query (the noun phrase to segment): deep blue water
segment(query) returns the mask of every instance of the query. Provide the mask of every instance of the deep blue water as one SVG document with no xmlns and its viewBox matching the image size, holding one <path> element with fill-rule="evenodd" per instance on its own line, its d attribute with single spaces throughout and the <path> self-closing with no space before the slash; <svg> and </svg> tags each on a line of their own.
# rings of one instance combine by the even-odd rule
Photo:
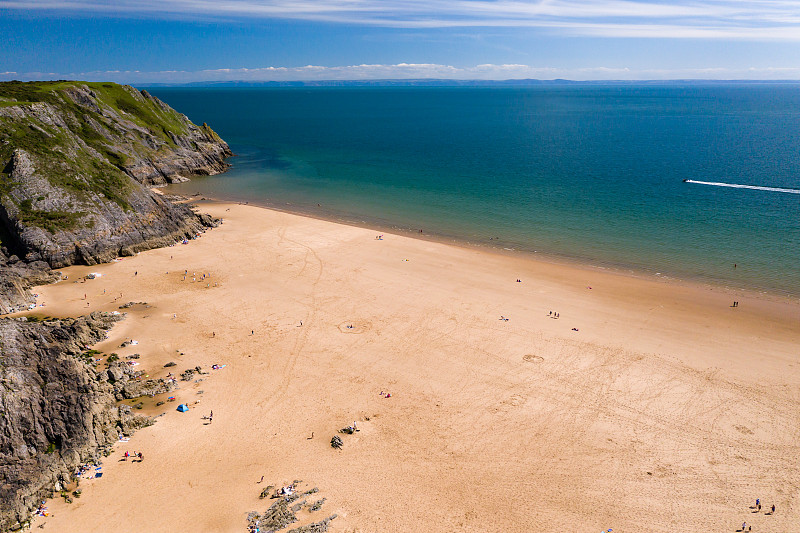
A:
<svg viewBox="0 0 800 533">
<path fill-rule="evenodd" d="M 695 86 L 584 86 L 525 88 L 298 88 L 154 89 L 150 91 L 197 123 L 208 122 L 236 151 L 232 170 L 224 175 L 192 180 L 176 190 L 257 203 L 348 220 L 429 232 L 464 241 L 568 257 L 585 262 L 800 296 L 800 194 L 683 183 L 683 179 L 800 189 L 800 87 L 781 85 Z"/>
</svg>

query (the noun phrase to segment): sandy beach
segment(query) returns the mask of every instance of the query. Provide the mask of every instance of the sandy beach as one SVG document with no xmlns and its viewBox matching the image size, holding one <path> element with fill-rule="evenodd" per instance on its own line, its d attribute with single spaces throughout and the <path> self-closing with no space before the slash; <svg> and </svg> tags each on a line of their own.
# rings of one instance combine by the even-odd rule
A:
<svg viewBox="0 0 800 533">
<path fill-rule="evenodd" d="M 73 316 L 139 301 L 96 349 L 125 356 L 135 353 L 152 378 L 201 365 L 203 381 L 180 382 L 176 402 L 154 407 L 162 398 L 145 398 L 144 413 L 166 413 L 123 443 L 104 462 L 104 477 L 82 482 L 83 495 L 73 503 L 47 502 L 52 516 L 33 522 L 51 532 L 246 532 L 248 511 L 264 512 L 274 500 L 258 498 L 263 487 L 302 480 L 301 487 L 319 487 L 313 499 L 327 498 L 320 512 L 300 511 L 296 527 L 336 514 L 330 532 L 561 531 L 623 532 L 736 531 L 745 521 L 757 532 L 799 531 L 800 496 L 800 302 L 620 274 L 386 234 L 379 241 L 375 231 L 250 206 L 214 203 L 200 207 L 225 222 L 189 244 L 153 250 L 109 264 L 63 268 L 70 279 L 35 290 L 47 316 Z M 332 449 L 330 438 L 355 421 L 359 431 L 342 437 L 342 450 Z M 142 463 L 121 460 L 125 451 L 143 452 Z M 73 282 L 91 271 L 102 275 L 84 283 Z M 183 401 L 191 407 L 185 414 L 174 410 Z M 119 348 L 122 341 L 134 339 L 138 344 Z M 756 497 L 765 509 L 754 513 Z M 775 515 L 764 513 L 774 503 Z"/>
</svg>

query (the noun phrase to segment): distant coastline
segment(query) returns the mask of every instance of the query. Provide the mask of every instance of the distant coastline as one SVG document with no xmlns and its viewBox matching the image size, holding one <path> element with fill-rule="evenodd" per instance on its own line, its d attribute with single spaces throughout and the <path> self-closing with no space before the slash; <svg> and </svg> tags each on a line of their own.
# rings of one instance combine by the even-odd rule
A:
<svg viewBox="0 0 800 533">
<path fill-rule="evenodd" d="M 800 296 L 800 273 L 789 243 L 800 242 L 800 206 L 795 195 L 732 186 L 787 189 L 799 187 L 796 159 L 800 143 L 790 134 L 800 95 L 792 86 L 570 86 L 531 88 L 360 87 L 308 88 L 167 88 L 152 92 L 193 118 L 211 121 L 236 151 L 232 169 L 221 178 L 200 178 L 176 188 L 179 192 L 252 203 L 360 225 L 435 233 L 448 241 L 543 253 L 572 262 L 796 297 Z M 688 185 L 684 179 L 733 184 L 728 188 Z"/>
<path fill-rule="evenodd" d="M 141 88 L 179 87 L 183 88 L 236 87 L 252 87 L 256 88 L 275 87 L 527 87 L 550 86 L 633 86 L 639 85 L 650 86 L 700 86 L 717 85 L 721 86 L 740 85 L 800 85 L 800 80 L 749 80 L 745 79 L 733 80 L 693 79 L 649 80 L 612 80 L 522 79 L 493 80 L 420 78 L 416 79 L 311 80 L 259 81 L 240 80 L 224 81 L 204 81 L 185 83 L 148 83 L 136 84 Z"/>
</svg>

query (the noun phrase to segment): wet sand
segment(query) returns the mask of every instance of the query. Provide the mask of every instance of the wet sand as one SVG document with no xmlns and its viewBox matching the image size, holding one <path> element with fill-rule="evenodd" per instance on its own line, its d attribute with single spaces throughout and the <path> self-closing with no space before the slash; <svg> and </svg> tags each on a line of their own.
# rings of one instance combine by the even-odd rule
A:
<svg viewBox="0 0 800 533">
<path fill-rule="evenodd" d="M 84 494 L 72 504 L 48 502 L 54 516 L 34 522 L 46 531 L 73 532 L 245 531 L 247 511 L 264 511 L 272 501 L 257 499 L 263 486 L 301 479 L 328 500 L 323 509 L 289 528 L 337 513 L 329 531 L 387 532 L 426 531 L 735 531 L 745 520 L 756 531 L 792 531 L 800 515 L 800 303 L 678 283 L 658 281 L 386 234 L 378 241 L 374 231 L 248 206 L 212 203 L 201 208 L 226 221 L 190 244 L 150 251 L 111 264 L 63 269 L 71 279 L 36 289 L 46 306 L 36 311 L 53 316 L 72 316 L 141 301 L 96 349 L 126 355 L 141 353 L 140 364 L 153 378 L 200 365 L 210 373 L 201 383 L 181 382 L 176 401 L 156 410 L 154 398 L 145 400 L 146 412 L 167 411 L 154 426 L 139 431 L 105 460 L 103 478 L 80 483 Z M 331 449 L 331 436 L 356 420 L 360 432 L 342 436 L 343 450 Z M 751 512 L 756 497 L 778 509 L 774 516 Z M 144 452 L 144 462 L 119 461 L 126 450 Z M 197 401 L 186 414 L 175 411 L 176 403 Z M 78 284 L 72 282 L 90 271 L 103 276 Z M 138 345 L 118 348 L 124 339 L 137 339 Z M 213 424 L 203 419 L 213 409 Z"/>
</svg>

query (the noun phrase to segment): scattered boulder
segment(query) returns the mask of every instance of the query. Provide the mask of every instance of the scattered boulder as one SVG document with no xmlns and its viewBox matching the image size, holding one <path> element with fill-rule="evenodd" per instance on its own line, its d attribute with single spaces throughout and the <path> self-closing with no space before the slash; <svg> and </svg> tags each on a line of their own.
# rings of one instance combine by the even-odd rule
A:
<svg viewBox="0 0 800 533">
<path fill-rule="evenodd" d="M 119 306 L 119 309 L 127 309 L 132 307 L 136 305 L 140 305 L 147 306 L 147 302 L 135 302 L 131 301 Z"/>
<path fill-rule="evenodd" d="M 338 516 L 334 514 L 319 522 L 310 524 L 289 530 L 287 533 L 325 533 L 328 529 L 329 523 Z"/>
<path fill-rule="evenodd" d="M 102 340 L 113 323 L 122 317 L 97 312 L 85 317 L 41 322 L 0 320 L 0 345 L 6 388 L 0 396 L 0 449 L 4 450 L 0 464 L 0 531 L 8 531 L 28 518 L 31 511 L 50 495 L 59 478 L 68 479 L 79 464 L 102 455 L 122 435 L 129 435 L 134 429 L 153 423 L 151 418 L 134 415 L 129 406 L 117 405 L 113 386 L 106 372 L 97 372 L 83 355 L 87 346 Z"/>
<path fill-rule="evenodd" d="M 301 481 L 296 479 L 291 486 L 275 490 L 270 498 L 278 498 L 263 515 L 253 511 L 247 515 L 248 531 L 260 531 L 264 533 L 274 533 L 297 521 L 296 513 L 308 506 L 312 512 L 319 510 L 325 502 L 325 497 L 309 505 L 305 499 L 292 504 L 301 497 L 318 492 L 317 487 L 302 492 L 296 488 Z M 321 521 L 290 530 L 290 532 L 301 533 L 323 533 L 327 531 L 328 525 L 337 516 L 334 514 Z M 260 498 L 266 498 L 275 486 L 271 485 L 262 490 Z"/>
<path fill-rule="evenodd" d="M 297 521 L 296 515 L 289 507 L 289 503 L 284 499 L 280 499 L 274 502 L 269 509 L 256 519 L 260 522 L 261 531 L 268 533 L 274 532 L 284 528 L 290 524 Z"/>
<path fill-rule="evenodd" d="M 314 512 L 320 510 L 322 506 L 325 502 L 327 498 L 323 498 L 319 500 L 318 500 L 312 504 L 309 508 L 309 512 Z"/>
</svg>

